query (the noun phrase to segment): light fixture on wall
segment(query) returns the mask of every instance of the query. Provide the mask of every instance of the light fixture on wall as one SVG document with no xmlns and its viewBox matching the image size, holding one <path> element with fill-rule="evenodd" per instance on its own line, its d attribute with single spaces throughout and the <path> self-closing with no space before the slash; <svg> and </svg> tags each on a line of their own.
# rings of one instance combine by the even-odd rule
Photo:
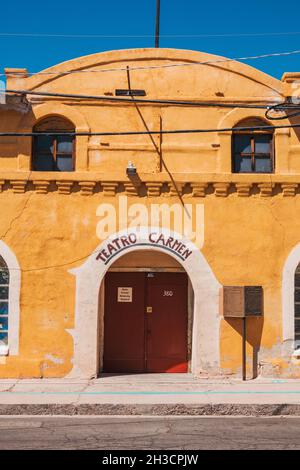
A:
<svg viewBox="0 0 300 470">
<path fill-rule="evenodd" d="M 137 171 L 137 170 L 134 164 L 130 161 L 129 161 L 126 169 L 126 173 L 128 176 L 132 176 L 136 175 Z"/>
</svg>

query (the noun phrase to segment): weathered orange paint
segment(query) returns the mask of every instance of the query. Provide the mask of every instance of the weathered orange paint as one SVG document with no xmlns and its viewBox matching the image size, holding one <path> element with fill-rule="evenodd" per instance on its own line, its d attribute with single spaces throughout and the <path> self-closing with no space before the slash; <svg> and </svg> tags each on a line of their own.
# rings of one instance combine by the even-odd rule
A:
<svg viewBox="0 0 300 470">
<path fill-rule="evenodd" d="M 285 191 L 300 184 L 300 134 L 296 129 L 275 130 L 276 169 L 274 174 L 231 174 L 231 132 L 153 136 L 153 141 L 147 136 L 76 137 L 76 171 L 72 173 L 31 172 L 31 138 L 0 137 L 0 218 L 1 238 L 15 254 L 22 269 L 21 286 L 20 347 L 18 355 L 0 358 L 0 377 L 64 377 L 72 370 L 73 338 L 68 330 L 74 328 L 75 294 L 75 280 L 68 270 L 80 265 L 99 243 L 96 233 L 98 205 L 103 202 L 116 203 L 120 194 L 126 191 L 132 204 L 143 201 L 148 208 L 151 202 L 172 204 L 179 201 L 178 196 L 167 191 L 171 174 L 181 189 L 183 201 L 190 204 L 203 203 L 205 210 L 205 237 L 202 252 L 221 285 L 262 285 L 264 289 L 264 318 L 248 320 L 248 374 L 253 374 L 253 349 L 258 352 L 257 371 L 272 375 L 300 377 L 299 365 L 289 357 L 281 358 L 282 328 L 282 295 L 281 286 L 283 265 L 292 248 L 300 242 L 300 197 L 296 188 L 295 194 L 287 195 Z M 181 63 L 186 64 L 218 60 L 216 56 L 190 51 L 166 49 L 140 49 L 100 53 L 65 62 L 34 76 L 20 78 L 13 69 L 7 70 L 7 89 L 30 90 L 75 94 L 114 95 L 115 88 L 127 88 L 126 65 L 133 69 L 130 73 L 132 87 L 145 89 L 149 99 L 167 99 L 220 102 L 265 103 L 271 100 L 279 102 L 292 94 L 297 74 L 285 74 L 282 82 L 242 63 L 228 62 L 146 70 L 137 68 Z M 0 132 L 31 132 L 34 125 L 51 114 L 64 116 L 73 123 L 77 131 L 144 131 L 145 127 L 137 110 L 132 104 L 28 96 L 30 107 L 26 114 L 9 105 L 0 107 Z M 139 108 L 149 129 L 161 129 L 220 128 L 231 127 L 247 117 L 264 117 L 264 110 L 213 108 L 140 104 Z M 241 326 L 238 320 L 220 320 L 220 373 L 238 374 L 241 367 Z M 128 161 L 135 162 L 141 183 L 161 183 L 166 190 L 158 189 L 158 196 L 130 193 L 129 180 L 125 172 Z M 82 186 L 92 182 L 96 185 L 87 197 L 82 196 Z M 63 194 L 59 188 L 64 181 L 71 184 L 70 194 Z M 119 184 L 118 192 L 106 193 L 105 184 Z M 195 186 L 204 185 L 205 197 L 193 192 Z M 241 184 L 250 187 L 249 197 L 242 195 Z M 260 185 L 271 188 L 266 198 Z M 36 192 L 39 185 L 46 187 L 44 194 Z M 18 194 L 16 180 L 23 188 Z M 103 72 L 115 68 L 124 68 L 119 71 Z M 65 71 L 75 72 L 64 76 Z"/>
</svg>

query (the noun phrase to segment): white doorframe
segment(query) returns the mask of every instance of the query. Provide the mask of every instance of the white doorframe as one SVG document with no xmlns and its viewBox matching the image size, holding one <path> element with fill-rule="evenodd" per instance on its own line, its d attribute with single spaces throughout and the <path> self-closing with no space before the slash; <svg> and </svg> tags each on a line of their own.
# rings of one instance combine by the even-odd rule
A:
<svg viewBox="0 0 300 470">
<path fill-rule="evenodd" d="M 219 299 L 220 285 L 205 258 L 198 248 L 190 240 L 179 234 L 173 232 L 172 235 L 177 238 L 191 251 L 191 255 L 184 260 L 169 249 L 168 254 L 179 262 L 187 273 L 192 285 L 194 293 L 194 305 L 192 343 L 192 351 L 191 372 L 196 375 L 203 371 L 218 373 L 220 365 L 220 326 Z M 75 324 L 73 330 L 68 330 L 74 339 L 74 347 L 73 368 L 68 377 L 85 378 L 91 378 L 97 375 L 99 364 L 99 341 L 101 324 L 99 320 L 99 294 L 101 284 L 106 272 L 115 261 L 125 254 L 124 249 L 114 255 L 113 259 L 104 263 L 97 255 L 107 246 L 108 240 L 104 240 L 99 246 L 81 266 L 70 271 L 76 278 Z M 126 247 L 126 253 L 138 250 L 153 250 L 166 253 L 166 249 L 162 246 L 155 245 L 149 242 L 149 232 L 159 233 L 166 237 L 171 234 L 167 229 L 154 227 L 141 227 L 120 231 L 109 238 L 111 240 L 134 233 L 138 243 Z"/>
</svg>

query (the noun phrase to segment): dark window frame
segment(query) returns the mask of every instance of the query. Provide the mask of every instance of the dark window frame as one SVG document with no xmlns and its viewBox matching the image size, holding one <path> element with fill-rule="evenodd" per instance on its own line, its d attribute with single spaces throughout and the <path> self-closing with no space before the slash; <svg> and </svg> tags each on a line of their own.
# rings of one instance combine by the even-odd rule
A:
<svg viewBox="0 0 300 470">
<path fill-rule="evenodd" d="M 274 173 L 275 169 L 275 154 L 274 135 L 273 131 L 254 131 L 233 131 L 232 136 L 232 149 L 231 153 L 232 157 L 231 159 L 232 163 L 232 172 L 239 174 L 269 174 Z M 264 136 L 269 134 L 270 138 L 270 152 L 266 153 L 255 152 L 255 138 L 257 137 Z M 235 151 L 235 140 L 236 136 L 251 136 L 250 138 L 251 152 L 239 152 L 241 153 Z M 255 171 L 255 166 L 256 160 L 264 157 L 264 158 L 268 157 L 270 160 L 271 171 L 263 172 Z M 251 171 L 237 171 L 237 157 L 246 157 L 251 158 Z M 247 123 L 244 124 L 246 127 Z"/>
<path fill-rule="evenodd" d="M 32 152 L 31 167 L 32 171 L 38 171 L 63 172 L 57 168 L 57 157 L 64 157 L 71 158 L 72 164 L 71 169 L 65 171 L 70 172 L 75 171 L 76 167 L 76 141 L 75 136 L 72 136 L 72 148 L 71 152 L 58 151 L 58 139 L 71 132 L 75 132 L 75 129 L 71 130 L 71 123 L 67 119 L 59 118 L 63 126 L 65 123 L 65 128 L 51 127 L 51 119 L 48 126 L 47 122 L 49 118 L 44 118 L 46 119 L 42 120 L 35 126 L 34 131 L 38 133 L 40 132 L 41 136 L 48 132 L 57 133 L 57 135 L 50 135 L 51 142 L 47 148 L 43 149 L 38 149 L 38 143 L 39 135 L 34 136 L 32 140 Z M 50 155 L 52 156 L 54 164 L 54 168 L 50 170 L 45 170 L 36 168 L 37 161 L 37 157 L 43 155 L 46 157 Z M 53 152 L 49 151 L 51 146 L 53 146 Z M 54 121 L 57 116 L 53 116 Z M 38 128 L 46 126 L 42 129 Z"/>
</svg>

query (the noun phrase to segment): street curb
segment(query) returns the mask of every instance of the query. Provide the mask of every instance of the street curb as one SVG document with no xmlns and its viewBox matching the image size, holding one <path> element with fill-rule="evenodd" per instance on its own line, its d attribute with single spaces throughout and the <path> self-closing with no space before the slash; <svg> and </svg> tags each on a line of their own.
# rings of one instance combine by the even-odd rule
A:
<svg viewBox="0 0 300 470">
<path fill-rule="evenodd" d="M 59 404 L 0 404 L 0 415 L 67 415 L 71 416 L 78 415 L 128 415 L 137 416 L 142 415 L 157 416 L 166 415 L 207 416 L 300 416 L 300 405 L 296 404 L 284 404 L 262 404 L 258 405 L 246 404 L 208 404 L 200 405 L 178 404 L 148 404 L 144 405 L 104 404 L 67 404 L 63 405 Z"/>
</svg>

